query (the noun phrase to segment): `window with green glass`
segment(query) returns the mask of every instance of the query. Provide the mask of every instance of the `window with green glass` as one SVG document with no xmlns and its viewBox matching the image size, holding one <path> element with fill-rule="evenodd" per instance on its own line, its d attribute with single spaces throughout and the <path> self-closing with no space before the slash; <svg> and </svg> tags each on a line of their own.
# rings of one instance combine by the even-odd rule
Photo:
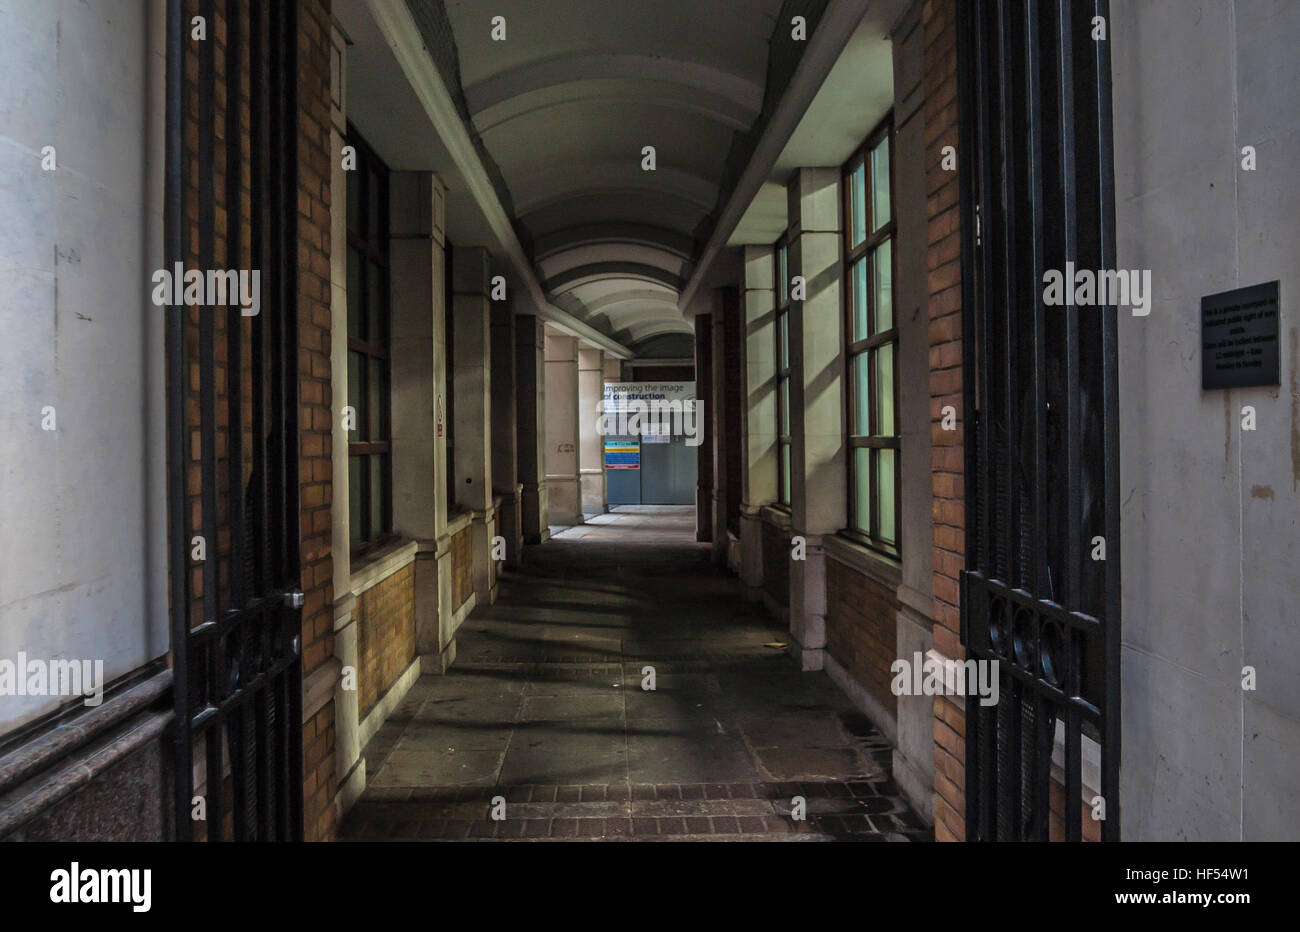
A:
<svg viewBox="0 0 1300 932">
<path fill-rule="evenodd" d="M 388 189 L 388 169 L 350 126 L 347 140 L 357 153 L 357 170 L 347 172 L 347 367 L 348 403 L 354 414 L 348 435 L 350 550 L 359 556 L 385 542 L 392 535 L 392 487 L 390 417 L 390 335 Z"/>
<path fill-rule="evenodd" d="M 898 508 L 900 493 L 898 415 L 898 328 L 892 300 L 894 223 L 891 199 L 892 184 L 891 167 L 892 126 L 887 118 L 843 166 L 845 285 L 845 322 L 847 353 L 847 417 L 849 533 L 876 548 L 896 554 L 899 545 Z"/>
<path fill-rule="evenodd" d="M 776 434 L 778 442 L 778 502 L 783 505 L 790 505 L 791 474 L 790 385 L 791 363 L 789 345 L 789 320 L 790 298 L 788 252 L 788 243 L 782 238 L 774 248 L 774 257 L 776 285 L 776 341 L 777 377 Z"/>
</svg>

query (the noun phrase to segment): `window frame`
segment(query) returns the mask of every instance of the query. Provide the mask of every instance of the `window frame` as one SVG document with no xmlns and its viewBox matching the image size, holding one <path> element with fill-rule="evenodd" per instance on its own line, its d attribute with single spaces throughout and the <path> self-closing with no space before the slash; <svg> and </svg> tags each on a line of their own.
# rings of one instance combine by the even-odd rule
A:
<svg viewBox="0 0 1300 932">
<path fill-rule="evenodd" d="M 897 281 L 896 208 L 894 176 L 895 140 L 892 109 L 872 130 L 841 167 L 842 320 L 845 363 L 844 422 L 847 527 L 841 533 L 860 544 L 894 558 L 900 557 L 902 532 L 899 316 L 892 288 Z M 869 454 L 867 531 L 859 530 L 856 473 L 857 449 L 894 450 L 895 459 L 893 475 L 894 533 L 892 541 L 880 535 L 880 490 L 877 475 L 878 453 Z M 878 412 L 874 401 L 878 372 L 878 353 L 873 351 L 892 344 L 892 434 L 880 434 Z M 889 163 L 889 220 L 878 229 L 872 230 L 875 186 L 870 163 L 871 153 L 886 140 Z M 874 333 L 877 314 L 874 255 L 883 244 L 889 242 L 891 328 Z M 854 340 L 854 311 L 853 268 L 859 262 L 865 262 L 868 276 L 866 317 L 868 337 Z M 867 434 L 854 433 L 858 388 L 854 378 L 855 361 L 864 355 L 867 361 L 867 379 L 870 389 Z M 863 182 L 864 213 L 867 227 L 862 243 L 852 245 L 853 228 L 852 175 L 860 165 L 865 166 Z"/>
<path fill-rule="evenodd" d="M 351 335 L 352 302 L 349 298 L 347 346 L 349 365 L 353 354 L 360 355 L 360 387 L 348 386 L 348 404 L 356 397 L 356 434 L 366 439 L 348 441 L 348 478 L 351 485 L 354 456 L 359 458 L 361 499 L 357 512 L 362 522 L 359 531 L 352 528 L 351 502 L 349 509 L 349 546 L 352 559 L 361 559 L 397 539 L 393 529 L 393 481 L 391 433 L 392 325 L 390 246 L 390 170 L 351 123 L 347 124 L 347 143 L 353 146 L 357 155 L 356 169 L 348 174 L 360 187 L 357 199 L 359 218 L 345 218 L 347 248 L 360 254 L 361 281 L 354 282 L 348 274 L 347 289 L 355 288 L 359 336 Z M 380 528 L 371 527 L 373 513 L 372 458 L 381 457 L 382 469 L 378 494 L 382 496 Z M 378 431 L 372 430 L 371 393 L 373 369 L 378 369 L 379 389 Z M 368 276 L 378 274 L 381 284 L 378 309 L 372 308 Z M 370 339 L 371 315 L 379 311 L 379 340 Z M 380 230 L 370 230 L 372 194 L 376 199 L 374 218 Z M 378 180 L 379 192 L 370 191 L 372 177 Z M 350 213 L 352 198 L 345 200 Z"/>
<path fill-rule="evenodd" d="M 787 230 L 774 244 L 772 256 L 774 277 L 775 391 L 775 404 L 777 475 L 776 497 L 774 506 L 788 511 L 791 507 L 793 484 L 786 468 L 786 449 L 792 450 L 792 435 L 789 422 L 790 414 L 787 403 L 784 419 L 782 415 L 783 401 L 788 395 L 788 386 L 794 368 L 789 350 L 789 318 L 791 307 L 788 252 L 789 242 Z"/>
</svg>

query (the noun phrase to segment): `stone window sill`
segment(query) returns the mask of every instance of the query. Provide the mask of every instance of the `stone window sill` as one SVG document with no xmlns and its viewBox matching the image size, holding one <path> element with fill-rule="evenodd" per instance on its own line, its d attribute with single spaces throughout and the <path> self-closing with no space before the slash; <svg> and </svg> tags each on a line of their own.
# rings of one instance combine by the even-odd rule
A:
<svg viewBox="0 0 1300 932">
<path fill-rule="evenodd" d="M 382 581 L 415 559 L 418 542 L 413 540 L 399 541 L 367 557 L 361 564 L 352 566 L 349 582 L 350 591 L 355 596 L 359 596 L 365 591 Z"/>
<path fill-rule="evenodd" d="M 790 512 L 785 508 L 772 505 L 764 505 L 759 512 L 762 519 L 786 532 L 790 531 L 792 527 L 791 516 Z"/>
<path fill-rule="evenodd" d="M 883 555 L 842 535 L 827 535 L 822 542 L 828 557 L 896 592 L 902 581 L 902 568 L 900 562 Z"/>
</svg>

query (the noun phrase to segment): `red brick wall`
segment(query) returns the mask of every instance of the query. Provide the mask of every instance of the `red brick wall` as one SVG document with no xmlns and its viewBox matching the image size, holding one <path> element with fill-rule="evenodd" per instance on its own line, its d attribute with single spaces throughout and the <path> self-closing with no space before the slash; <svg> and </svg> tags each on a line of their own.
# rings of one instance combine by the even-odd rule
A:
<svg viewBox="0 0 1300 932">
<path fill-rule="evenodd" d="M 299 44 L 299 193 L 299 452 L 301 569 L 306 602 L 302 613 L 303 675 L 304 679 L 334 655 L 331 537 L 332 461 L 330 365 L 331 334 L 330 231 L 330 0 L 299 0 L 298 24 Z M 333 802 L 338 788 L 334 757 L 334 706 L 331 700 L 304 727 L 304 830 L 308 840 L 333 839 L 336 827 Z"/>
<path fill-rule="evenodd" d="M 964 565 L 964 517 L 961 340 L 961 298 L 959 185 L 957 173 L 942 169 L 942 148 L 958 145 L 956 79 L 955 0 L 927 0 L 923 8 L 926 175 L 928 231 L 928 270 L 934 562 L 933 579 L 933 648 L 950 658 L 965 659 L 960 641 L 959 574 Z M 964 710 L 948 697 L 934 698 L 935 769 L 935 840 L 964 840 Z M 942 408 L 951 405 L 957 413 L 957 430 L 942 430 Z"/>
<path fill-rule="evenodd" d="M 887 710 L 896 714 L 897 699 L 890 687 L 893 676 L 889 668 L 897 656 L 896 642 L 898 602 L 890 589 L 834 560 L 827 559 L 826 563 L 827 583 L 827 606 L 826 629 L 827 648 L 832 657 Z"/>
<path fill-rule="evenodd" d="M 360 714 L 363 719 L 415 658 L 415 610 L 414 563 L 409 563 L 359 595 L 353 612 L 357 624 L 358 698 Z"/>
</svg>

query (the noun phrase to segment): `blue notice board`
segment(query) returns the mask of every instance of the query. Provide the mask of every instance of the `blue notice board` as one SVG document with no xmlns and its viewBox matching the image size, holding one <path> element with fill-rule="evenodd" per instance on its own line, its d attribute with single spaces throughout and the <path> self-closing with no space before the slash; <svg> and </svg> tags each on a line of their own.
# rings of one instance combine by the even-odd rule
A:
<svg viewBox="0 0 1300 932">
<path fill-rule="evenodd" d="M 605 440 L 604 445 L 605 469 L 631 469 L 635 470 L 640 468 L 640 440 Z"/>
</svg>

